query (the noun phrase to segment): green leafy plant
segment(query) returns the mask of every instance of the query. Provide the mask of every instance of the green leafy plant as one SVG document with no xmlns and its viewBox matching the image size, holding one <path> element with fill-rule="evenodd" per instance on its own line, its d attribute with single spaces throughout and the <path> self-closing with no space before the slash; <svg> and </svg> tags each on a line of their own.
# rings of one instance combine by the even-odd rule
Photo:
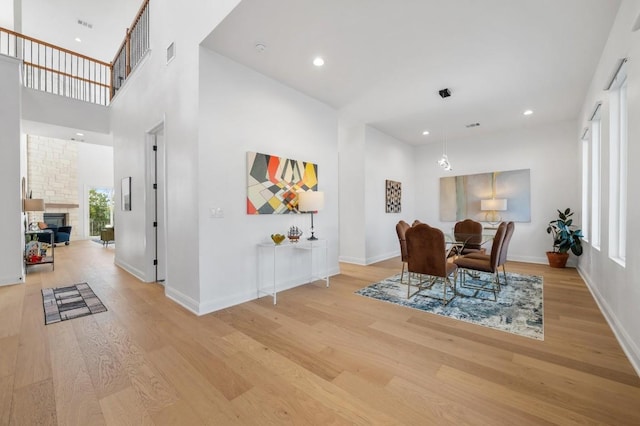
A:
<svg viewBox="0 0 640 426">
<path fill-rule="evenodd" d="M 547 233 L 552 235 L 553 239 L 553 252 L 558 253 L 567 253 L 569 250 L 578 257 L 583 253 L 582 240 L 583 236 L 582 231 L 575 226 L 571 217 L 574 213 L 568 208 L 563 211 L 558 210 L 558 219 L 549 222 L 547 229 Z"/>
</svg>

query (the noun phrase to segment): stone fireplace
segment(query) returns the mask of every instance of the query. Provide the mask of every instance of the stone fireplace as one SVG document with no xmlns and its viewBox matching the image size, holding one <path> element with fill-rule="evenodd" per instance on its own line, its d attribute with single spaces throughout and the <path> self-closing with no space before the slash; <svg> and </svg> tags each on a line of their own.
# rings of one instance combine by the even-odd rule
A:
<svg viewBox="0 0 640 426">
<path fill-rule="evenodd" d="M 28 135 L 27 140 L 27 167 L 28 189 L 33 198 L 42 198 L 45 202 L 45 212 L 34 212 L 29 214 L 31 222 L 42 222 L 67 226 L 72 226 L 72 239 L 80 234 L 78 182 L 78 142 Z"/>
</svg>

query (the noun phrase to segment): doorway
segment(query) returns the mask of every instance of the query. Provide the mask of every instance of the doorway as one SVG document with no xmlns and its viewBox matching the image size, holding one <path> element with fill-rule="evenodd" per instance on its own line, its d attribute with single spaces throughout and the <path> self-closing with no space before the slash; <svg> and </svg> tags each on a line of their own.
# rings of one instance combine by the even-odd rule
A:
<svg viewBox="0 0 640 426">
<path fill-rule="evenodd" d="M 167 257 L 166 234 L 167 230 L 166 211 L 166 153 L 164 133 L 164 123 L 161 123 L 149 132 L 150 152 L 150 171 L 152 198 L 153 201 L 151 225 L 153 229 L 151 233 L 152 237 L 153 257 L 153 263 L 155 271 L 155 281 L 164 285 L 166 279 L 167 261 Z"/>
</svg>

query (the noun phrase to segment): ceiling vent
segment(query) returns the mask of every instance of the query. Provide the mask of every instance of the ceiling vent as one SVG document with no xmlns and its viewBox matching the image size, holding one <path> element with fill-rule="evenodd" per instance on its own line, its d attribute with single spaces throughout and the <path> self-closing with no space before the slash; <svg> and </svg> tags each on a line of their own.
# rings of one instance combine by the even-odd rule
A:
<svg viewBox="0 0 640 426">
<path fill-rule="evenodd" d="M 77 24 L 88 28 L 91 29 L 93 28 L 93 24 L 89 23 L 88 22 L 78 18 L 77 20 Z"/>
<path fill-rule="evenodd" d="M 464 126 L 467 128 L 472 128 L 480 126 L 480 123 L 478 122 L 474 123 L 471 123 Z"/>
</svg>

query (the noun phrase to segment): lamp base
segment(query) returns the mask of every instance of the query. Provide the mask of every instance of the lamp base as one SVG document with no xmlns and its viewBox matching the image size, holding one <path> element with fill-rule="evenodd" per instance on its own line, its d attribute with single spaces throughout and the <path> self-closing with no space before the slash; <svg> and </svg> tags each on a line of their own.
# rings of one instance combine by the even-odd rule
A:
<svg viewBox="0 0 640 426">
<path fill-rule="evenodd" d="M 499 215 L 494 211 L 490 211 L 485 214 L 485 221 L 490 224 L 490 225 L 495 226 L 499 225 L 502 221 L 502 219 L 500 215 Z"/>
<path fill-rule="evenodd" d="M 312 234 L 309 238 L 306 239 L 309 240 L 318 240 L 318 238 L 313 235 L 313 231 Z"/>
</svg>

